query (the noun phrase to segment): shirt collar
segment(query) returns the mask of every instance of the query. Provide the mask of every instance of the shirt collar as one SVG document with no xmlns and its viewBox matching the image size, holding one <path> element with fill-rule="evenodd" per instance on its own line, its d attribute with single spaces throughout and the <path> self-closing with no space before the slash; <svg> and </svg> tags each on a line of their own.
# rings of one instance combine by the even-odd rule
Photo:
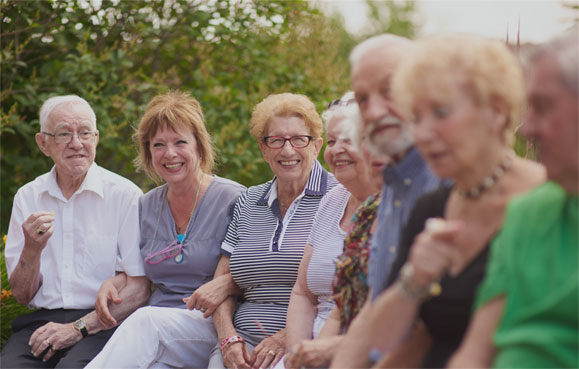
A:
<svg viewBox="0 0 579 369">
<path fill-rule="evenodd" d="M 324 196 L 327 190 L 328 173 L 316 159 L 303 192 L 303 195 L 314 196 Z M 262 197 L 258 200 L 257 205 L 266 205 L 270 206 L 277 197 L 277 190 L 275 184 L 277 179 L 274 176 L 273 180 L 266 184 L 266 189 Z"/>
<path fill-rule="evenodd" d="M 91 191 L 104 198 L 103 184 L 98 172 L 98 166 L 94 161 L 89 168 L 87 172 L 86 176 L 78 190 L 74 193 L 76 194 L 80 193 L 84 191 Z M 46 190 L 52 197 L 63 198 L 61 190 L 57 183 L 56 174 L 56 169 L 54 165 L 50 172 L 49 178 L 48 185 Z"/>
<path fill-rule="evenodd" d="M 407 178 L 415 178 L 423 173 L 430 170 L 416 147 L 413 147 L 403 159 L 399 163 L 395 164 L 391 163 L 384 169 L 383 176 L 385 183 L 390 183 L 395 180 L 403 180 Z"/>
</svg>

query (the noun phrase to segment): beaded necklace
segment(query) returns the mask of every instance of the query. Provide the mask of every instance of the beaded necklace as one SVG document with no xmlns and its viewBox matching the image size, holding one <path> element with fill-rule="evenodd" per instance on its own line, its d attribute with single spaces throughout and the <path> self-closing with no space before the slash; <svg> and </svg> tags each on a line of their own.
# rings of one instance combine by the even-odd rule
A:
<svg viewBox="0 0 579 369">
<path fill-rule="evenodd" d="M 481 183 L 466 190 L 456 189 L 458 194 L 466 198 L 471 199 L 476 199 L 498 182 L 499 179 L 505 174 L 507 170 L 512 164 L 514 157 L 514 153 L 511 152 L 506 156 L 497 168 L 493 171 L 491 175 L 485 177 Z"/>
</svg>

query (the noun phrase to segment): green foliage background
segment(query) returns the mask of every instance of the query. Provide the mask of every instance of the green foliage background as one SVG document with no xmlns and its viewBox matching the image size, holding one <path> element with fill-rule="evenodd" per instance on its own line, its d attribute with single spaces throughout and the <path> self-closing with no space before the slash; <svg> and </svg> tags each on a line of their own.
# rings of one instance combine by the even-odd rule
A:
<svg viewBox="0 0 579 369">
<path fill-rule="evenodd" d="M 77 94 L 85 98 L 95 109 L 100 138 L 96 161 L 102 166 L 131 179 L 146 191 L 154 186 L 143 174 L 135 172 L 132 162 L 136 152 L 130 138 L 149 100 L 154 96 L 172 89 L 188 91 L 199 100 L 204 110 L 208 128 L 219 151 L 219 161 L 216 174 L 235 180 L 248 186 L 264 182 L 272 176 L 246 126 L 253 106 L 269 94 L 288 91 L 308 95 L 322 113 L 326 104 L 348 90 L 348 53 L 360 39 L 384 31 L 410 36 L 415 32 L 410 18 L 415 6 L 412 1 L 371 3 L 371 12 L 367 32 L 355 38 L 345 30 L 339 18 L 326 16 L 307 2 L 302 1 L 192 0 L 117 1 L 104 0 L 100 2 L 77 0 L 29 1 L 0 0 L 1 83 L 0 142 L 1 191 L 0 232 L 6 234 L 14 194 L 18 188 L 50 169 L 53 161 L 44 157 L 35 144 L 34 134 L 39 131 L 38 111 L 43 101 L 54 95 Z M 10 332 L 9 324 L 13 315 L 22 312 L 9 297 L 2 308 L 2 344 Z M 1 249 L 2 288 L 8 289 L 4 266 L 4 253 Z"/>
<path fill-rule="evenodd" d="M 357 40 L 345 31 L 340 20 L 326 16 L 305 1 L 264 2 L 238 1 L 102 1 L 99 7 L 81 0 L 25 1 L 2 0 L 1 61 L 1 111 L 0 134 L 1 140 L 2 196 L 0 230 L 6 232 L 13 196 L 19 187 L 50 169 L 52 162 L 43 156 L 33 140 L 38 128 L 38 110 L 44 99 L 54 95 L 75 93 L 87 99 L 94 107 L 101 136 L 96 158 L 99 164 L 131 179 L 146 191 L 153 185 L 141 174 L 135 172 L 130 160 L 136 155 L 130 137 L 148 101 L 155 95 L 173 89 L 188 91 L 200 101 L 204 109 L 208 127 L 220 152 L 218 174 L 249 185 L 265 182 L 271 175 L 246 127 L 253 106 L 269 94 L 288 91 L 305 94 L 315 102 L 321 112 L 328 102 L 338 97 L 348 89 L 348 53 Z M 403 15 L 412 11 L 412 3 L 398 5 L 388 1 L 378 6 L 394 17 L 386 28 L 399 34 L 412 35 L 413 27 Z M 386 12 L 375 11 L 377 20 Z M 386 30 L 382 18 L 380 31 Z"/>
</svg>

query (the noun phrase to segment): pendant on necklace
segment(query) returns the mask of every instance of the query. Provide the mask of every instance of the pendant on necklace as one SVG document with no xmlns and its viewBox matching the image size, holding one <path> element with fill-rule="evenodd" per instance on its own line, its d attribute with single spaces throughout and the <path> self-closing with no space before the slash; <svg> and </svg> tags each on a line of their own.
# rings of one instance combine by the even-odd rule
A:
<svg viewBox="0 0 579 369">
<path fill-rule="evenodd" d="M 177 256 L 175 258 L 175 262 L 179 264 L 182 263 L 183 259 L 182 248 L 181 250 Z M 177 237 L 178 242 L 182 245 L 186 237 L 186 234 L 184 233 L 180 234 L 178 234 Z"/>
</svg>

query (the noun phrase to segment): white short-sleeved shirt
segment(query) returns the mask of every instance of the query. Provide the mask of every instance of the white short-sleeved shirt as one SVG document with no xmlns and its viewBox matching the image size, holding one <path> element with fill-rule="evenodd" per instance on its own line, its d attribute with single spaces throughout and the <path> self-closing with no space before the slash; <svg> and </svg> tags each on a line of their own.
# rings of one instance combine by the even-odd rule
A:
<svg viewBox="0 0 579 369">
<path fill-rule="evenodd" d="M 328 317 L 335 304 L 333 298 L 332 284 L 336 269 L 336 260 L 343 251 L 346 233 L 340 226 L 350 194 L 342 184 L 338 184 L 327 193 L 321 200 L 307 243 L 312 246 L 312 253 L 307 270 L 307 283 L 309 291 L 318 297 L 317 315 L 313 332 L 316 338 L 319 331 Z"/>
<path fill-rule="evenodd" d="M 79 189 L 67 200 L 63 195 L 56 181 L 55 168 L 20 188 L 15 196 L 6 243 L 5 256 L 7 269 L 9 277 L 17 265 L 24 246 L 24 234 L 21 225 L 32 213 L 42 211 L 54 211 L 53 233 L 41 254 L 40 273 L 42 277 L 41 286 L 28 305 L 33 308 L 58 309 L 87 309 L 93 307 L 98 290 L 103 281 L 114 276 L 116 271 L 123 271 L 131 276 L 144 276 L 144 270 L 139 248 L 139 232 L 138 199 L 143 193 L 134 183 L 93 163 Z"/>
</svg>

